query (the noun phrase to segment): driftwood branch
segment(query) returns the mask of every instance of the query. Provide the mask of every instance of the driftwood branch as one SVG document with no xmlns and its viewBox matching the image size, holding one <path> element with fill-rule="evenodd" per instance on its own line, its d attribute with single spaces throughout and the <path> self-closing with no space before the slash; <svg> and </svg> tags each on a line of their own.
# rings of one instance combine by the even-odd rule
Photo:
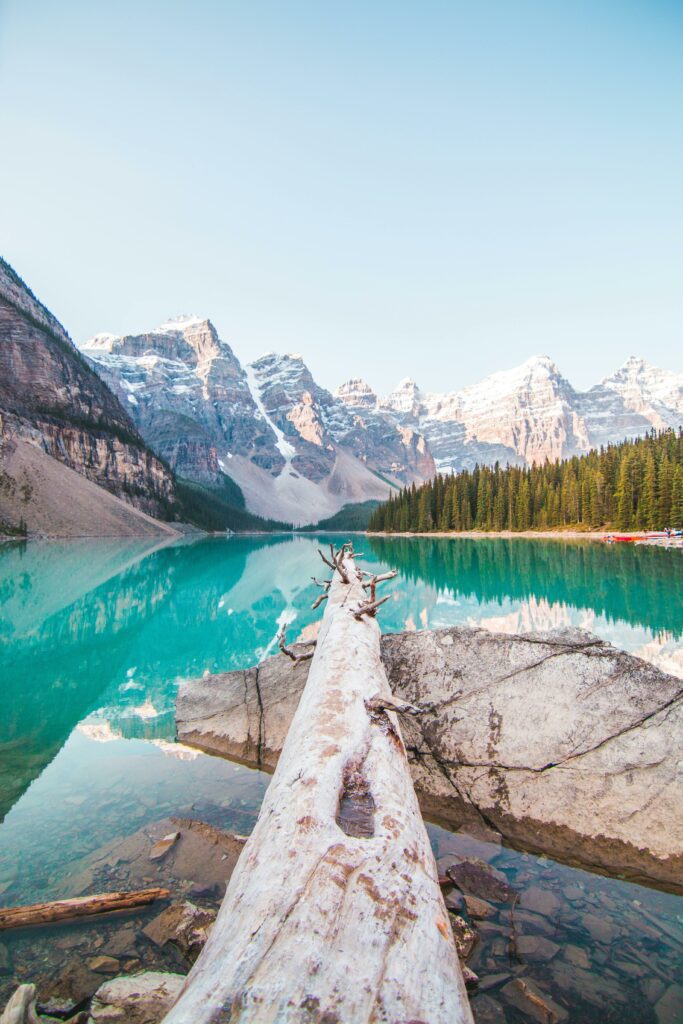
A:
<svg viewBox="0 0 683 1024">
<path fill-rule="evenodd" d="M 295 651 L 286 645 L 286 626 L 283 625 L 278 636 L 278 646 L 281 652 L 295 662 L 301 662 L 312 658 L 314 653 L 313 650 L 300 653 Z M 300 643 L 298 646 L 315 647 L 316 641 L 306 641 Z"/>
<path fill-rule="evenodd" d="M 363 603 L 353 612 L 353 617 L 359 622 L 364 615 L 374 618 L 379 607 L 384 603 L 389 600 L 389 595 L 377 600 Z"/>
<path fill-rule="evenodd" d="M 364 589 L 369 591 L 370 601 L 372 604 L 376 599 L 376 586 L 391 579 L 395 578 L 397 574 L 397 570 L 392 570 L 384 574 L 372 575 L 368 581 L 362 584 Z"/>
<path fill-rule="evenodd" d="M 0 909 L 0 931 L 18 928 L 51 923 L 84 917 L 137 908 L 169 896 L 169 890 L 161 888 L 152 888 L 143 890 L 92 895 L 39 904 Z"/>
<path fill-rule="evenodd" d="M 351 545 L 347 543 L 343 544 L 336 552 L 334 546 L 331 542 L 329 546 L 330 552 L 329 558 L 325 555 L 321 549 L 318 549 L 320 556 L 324 563 L 330 567 L 334 572 L 336 571 L 344 584 L 348 585 L 350 580 L 345 562 L 349 550 L 352 550 Z"/>
<path fill-rule="evenodd" d="M 328 599 L 328 593 L 323 593 L 317 597 L 315 601 L 312 603 L 311 608 L 313 610 L 317 609 L 324 601 Z"/>
<path fill-rule="evenodd" d="M 335 564 L 327 558 L 321 549 L 317 549 L 319 554 L 324 563 L 334 571 L 336 568 Z"/>
<path fill-rule="evenodd" d="M 325 590 L 329 590 L 332 580 L 318 580 L 316 576 L 311 577 L 313 582 L 316 586 L 320 587 Z"/>
</svg>

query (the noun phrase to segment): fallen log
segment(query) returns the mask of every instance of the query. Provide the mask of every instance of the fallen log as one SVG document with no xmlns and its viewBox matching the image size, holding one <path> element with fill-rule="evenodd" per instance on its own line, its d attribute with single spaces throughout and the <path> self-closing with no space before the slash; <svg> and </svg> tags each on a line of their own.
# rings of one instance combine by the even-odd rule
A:
<svg viewBox="0 0 683 1024">
<path fill-rule="evenodd" d="M 44 903 L 0 909 L 0 931 L 64 921 L 84 917 L 138 908 L 169 896 L 169 890 L 162 888 L 151 888 L 128 892 L 119 892 L 91 895 Z"/>
<path fill-rule="evenodd" d="M 217 921 L 165 1024 L 312 1022 L 331 1024 L 422 1021 L 431 1024 L 470 1024 L 472 1018 L 435 865 L 409 773 L 405 750 L 394 711 L 370 712 L 364 702 L 392 698 L 380 658 L 378 624 L 373 616 L 354 617 L 367 598 L 351 555 L 344 551 L 329 557 L 334 575 L 308 679 L 255 827 L 232 876 Z"/>
</svg>

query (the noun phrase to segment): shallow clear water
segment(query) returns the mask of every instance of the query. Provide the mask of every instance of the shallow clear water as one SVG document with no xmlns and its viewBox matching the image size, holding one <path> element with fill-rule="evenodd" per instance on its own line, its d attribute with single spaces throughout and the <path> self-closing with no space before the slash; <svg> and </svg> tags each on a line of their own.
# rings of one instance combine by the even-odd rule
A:
<svg viewBox="0 0 683 1024">
<path fill-rule="evenodd" d="M 76 894 L 84 889 L 81 860 L 111 840 L 171 814 L 194 817 L 237 832 L 250 831 L 268 780 L 260 773 L 183 748 L 174 742 L 173 706 L 179 679 L 252 664 L 273 650 L 280 623 L 289 623 L 289 638 L 313 635 L 320 612 L 309 609 L 317 590 L 309 579 L 323 570 L 314 537 L 232 538 L 155 547 L 148 542 L 57 542 L 7 546 L 0 550 L 0 816 L 0 906 Z M 368 567 L 397 567 L 400 572 L 381 615 L 385 631 L 467 624 L 511 632 L 573 624 L 585 628 L 683 677 L 683 555 L 677 551 L 555 541 L 362 538 L 357 544 Z M 575 1009 L 570 1020 L 675 1021 L 666 1004 L 653 1008 L 669 992 L 681 948 L 677 898 L 580 872 L 505 849 L 494 860 L 519 887 L 539 884 L 555 893 L 563 912 L 552 915 L 552 942 L 585 950 L 591 967 L 568 963 L 563 953 L 527 964 L 528 975 Z M 481 977 L 509 972 L 509 907 L 483 928 L 474 966 Z M 608 942 L 596 942 L 582 922 L 591 909 L 614 920 L 614 934 Z M 581 985 L 581 968 L 604 982 L 588 1001 L 571 989 Z M 4 981 L 20 978 L 24 945 L 7 937 L 14 966 Z M 624 935 L 633 936 L 629 913 L 643 922 L 634 951 L 623 953 Z M 436 853 L 450 852 L 456 839 L 431 827 Z M 483 1021 L 498 988 L 474 996 Z M 629 997 L 624 1001 L 609 996 L 617 1015 L 599 1006 L 609 995 L 609 981 Z M 547 937 L 549 925 L 532 917 L 518 927 Z M 499 1008 L 498 1020 L 525 1020 L 517 1008 Z M 569 887 L 586 889 L 586 896 L 570 901 L 563 892 Z"/>
</svg>

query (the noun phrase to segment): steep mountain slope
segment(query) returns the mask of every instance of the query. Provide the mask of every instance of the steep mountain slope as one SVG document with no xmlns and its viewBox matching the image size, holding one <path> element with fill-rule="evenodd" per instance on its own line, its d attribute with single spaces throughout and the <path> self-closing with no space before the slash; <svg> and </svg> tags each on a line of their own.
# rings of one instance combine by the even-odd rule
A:
<svg viewBox="0 0 683 1024">
<path fill-rule="evenodd" d="M 240 486 L 250 512 L 298 523 L 314 522 L 349 503 L 386 498 L 392 485 L 426 479 L 434 473 L 434 464 L 422 437 L 412 428 L 398 424 L 392 415 L 356 406 L 352 395 L 335 396 L 318 386 L 300 356 L 267 354 L 244 369 L 228 344 L 222 341 L 210 321 L 196 317 L 179 317 L 146 334 L 121 337 L 100 334 L 83 345 L 83 351 L 129 409 L 147 443 L 166 458 L 178 475 L 217 488 L 226 474 Z"/>
<path fill-rule="evenodd" d="M 166 459 L 178 475 L 206 484 L 220 484 L 222 473 L 218 458 L 225 458 L 228 452 L 250 458 L 265 469 L 281 468 L 282 460 L 273 449 L 272 433 L 260 414 L 250 392 L 247 377 L 229 345 L 221 341 L 210 321 L 196 317 L 185 316 L 170 320 L 148 333 L 118 337 L 108 334 L 98 335 L 83 345 L 83 351 L 129 411 L 147 442 Z"/>
<path fill-rule="evenodd" d="M 38 300 L 4 260 L 0 260 L 0 408 L 3 446 L 16 439 L 33 444 L 64 465 L 151 515 L 166 515 L 175 495 L 173 475 L 146 446 L 131 420 L 118 401 L 81 355 L 57 320 Z"/>
<path fill-rule="evenodd" d="M 57 538 L 84 537 L 136 537 L 178 539 L 179 534 L 171 525 L 151 517 L 46 453 L 41 446 L 17 436 L 0 436 L 0 519 L 15 529 L 25 527 L 30 535 Z"/>
</svg>

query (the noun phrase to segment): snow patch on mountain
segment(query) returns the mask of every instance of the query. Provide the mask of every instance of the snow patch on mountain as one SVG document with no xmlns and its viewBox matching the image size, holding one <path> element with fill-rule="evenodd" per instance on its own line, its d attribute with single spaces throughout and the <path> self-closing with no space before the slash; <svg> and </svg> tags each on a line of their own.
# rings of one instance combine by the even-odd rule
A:
<svg viewBox="0 0 683 1024">
<path fill-rule="evenodd" d="M 253 364 L 247 364 L 245 371 L 250 392 L 259 412 L 275 435 L 276 439 L 276 446 L 285 460 L 285 464 L 280 472 L 280 476 L 291 463 L 296 453 L 295 447 L 287 441 L 283 432 L 270 417 L 265 409 L 255 368 Z"/>
</svg>

